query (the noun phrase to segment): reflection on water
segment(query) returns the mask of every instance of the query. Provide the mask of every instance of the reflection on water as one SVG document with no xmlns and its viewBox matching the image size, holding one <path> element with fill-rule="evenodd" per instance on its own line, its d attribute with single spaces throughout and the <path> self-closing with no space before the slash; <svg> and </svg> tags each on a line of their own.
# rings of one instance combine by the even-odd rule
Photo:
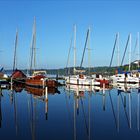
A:
<svg viewBox="0 0 140 140">
<path fill-rule="evenodd" d="M 2 91 L 0 89 L 0 129 L 1 127 L 2 120 L 2 116 L 1 105 L 1 101 Z"/>
<path fill-rule="evenodd" d="M 140 91 L 139 86 L 135 85 L 136 86 L 121 84 L 123 85 L 117 85 L 115 88 L 103 87 L 104 88 L 96 87 L 74 86 L 68 85 L 66 87 L 52 88 L 40 89 L 31 87 L 27 87 L 23 85 L 14 85 L 12 91 L 11 88 L 0 90 L 0 139 L 10 139 L 8 138 L 17 139 L 23 139 L 42 140 L 49 139 L 54 140 L 58 139 L 71 140 L 82 140 L 89 139 L 87 140 L 112 139 L 137 139 L 140 137 L 139 126 L 140 113 L 139 110 L 139 97 Z"/>
</svg>

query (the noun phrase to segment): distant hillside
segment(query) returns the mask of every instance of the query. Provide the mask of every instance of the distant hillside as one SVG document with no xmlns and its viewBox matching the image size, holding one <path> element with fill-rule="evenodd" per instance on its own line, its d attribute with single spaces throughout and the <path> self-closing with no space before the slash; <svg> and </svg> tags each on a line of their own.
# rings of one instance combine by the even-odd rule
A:
<svg viewBox="0 0 140 140">
<path fill-rule="evenodd" d="M 96 73 L 106 75 L 110 74 L 114 74 L 116 69 L 118 69 L 117 67 L 112 67 L 110 68 L 106 66 L 102 66 L 98 67 L 91 67 L 90 69 L 90 73 L 93 73 L 91 74 Z M 71 68 L 67 68 L 51 69 L 37 69 L 39 70 L 43 70 L 47 71 L 48 74 L 57 75 L 57 74 L 60 75 L 67 75 L 68 73 L 73 74 L 73 67 L 69 67 Z M 140 61 L 135 61 L 131 63 L 131 70 L 135 70 L 138 69 L 138 62 L 140 62 Z M 129 69 L 129 65 L 127 64 L 125 65 L 120 67 L 121 71 L 128 71 Z M 81 69 L 86 71 L 84 72 L 87 74 L 89 74 L 89 69 L 88 67 L 84 68 L 85 67 L 79 68 L 81 67 L 76 67 L 76 71 L 77 70 Z M 12 73 L 12 70 L 5 70 L 6 73 Z M 27 69 L 23 69 L 25 70 L 21 70 L 26 74 L 27 73 Z"/>
</svg>

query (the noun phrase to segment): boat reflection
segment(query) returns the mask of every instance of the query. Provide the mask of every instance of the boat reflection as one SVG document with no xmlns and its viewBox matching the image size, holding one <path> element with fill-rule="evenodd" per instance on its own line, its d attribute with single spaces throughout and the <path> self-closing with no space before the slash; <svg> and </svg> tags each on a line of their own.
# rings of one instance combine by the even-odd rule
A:
<svg viewBox="0 0 140 140">
<path fill-rule="evenodd" d="M 90 135 L 91 124 L 90 126 L 91 120 L 90 122 L 91 112 L 90 114 L 91 110 L 91 102 L 90 100 L 91 92 L 89 92 L 88 97 L 88 111 L 86 110 L 84 105 L 85 105 L 84 99 L 83 96 L 74 96 L 73 107 L 73 111 L 74 109 L 73 114 L 74 112 L 73 117 L 73 129 L 74 133 L 73 131 L 74 136 L 74 140 L 77 140 L 78 138 L 77 133 L 77 129 L 78 125 L 77 127 L 79 120 L 78 122 L 79 116 L 79 105 L 81 110 L 81 115 L 83 115 L 84 123 L 83 121 L 84 125 L 86 131 L 87 137 L 88 140 L 90 140 L 91 134 Z M 88 114 L 87 116 L 86 112 L 88 112 Z M 78 95 L 77 93 L 76 95 Z M 87 117 L 88 115 L 88 118 Z"/>
<path fill-rule="evenodd" d="M 26 90 L 28 94 L 32 94 L 36 96 L 44 96 L 46 91 L 45 92 L 45 88 L 38 88 L 29 86 L 25 86 L 25 90 Z M 60 90 L 59 92 L 58 88 L 52 87 L 48 87 L 47 90 L 47 94 L 49 94 L 53 95 L 58 93 L 59 94 L 60 94 Z"/>
<path fill-rule="evenodd" d="M 44 119 L 47 120 L 48 120 L 48 108 L 49 100 L 48 95 L 51 95 L 60 94 L 60 91 L 56 88 L 50 88 L 46 87 L 45 89 L 43 88 L 38 88 L 29 86 L 25 86 L 25 90 L 26 90 L 28 94 L 27 93 L 28 99 L 28 107 L 29 121 L 31 134 L 32 140 L 35 140 L 36 138 L 36 129 L 37 125 L 36 127 L 37 115 L 38 117 L 37 112 L 37 102 L 39 101 L 43 101 L 44 103 Z"/>
<path fill-rule="evenodd" d="M 116 87 L 119 92 L 121 92 L 130 93 L 132 89 L 135 89 L 139 88 L 139 84 L 135 84 L 123 83 L 118 83 Z"/>
<path fill-rule="evenodd" d="M 88 86 L 74 85 L 66 84 L 66 89 L 65 87 L 66 91 L 70 91 L 68 92 L 73 91 L 75 93 L 76 93 L 77 96 L 84 96 L 85 91 L 86 92 L 90 92 L 89 93 L 91 92 L 95 94 L 99 92 L 103 94 L 106 92 L 104 91 L 107 91 L 111 89 L 110 87 L 106 87 L 105 84 L 103 87 L 95 86 Z"/>
<path fill-rule="evenodd" d="M 2 91 L 0 88 L 0 129 L 2 125 L 2 114 L 1 103 Z"/>
<path fill-rule="evenodd" d="M 91 119 L 93 116 L 91 117 L 91 103 L 92 95 L 101 95 L 103 99 L 103 109 L 105 112 L 106 95 L 106 94 L 109 90 L 110 89 L 104 86 L 103 87 L 93 86 L 87 86 L 75 85 L 71 85 L 67 84 L 66 87 L 66 97 L 68 97 L 68 98 L 66 98 L 68 110 L 70 110 L 68 106 L 68 99 L 72 94 L 73 96 L 73 130 L 74 138 L 72 139 L 77 140 L 78 138 L 77 134 L 78 132 L 77 128 L 78 126 L 79 120 L 83 120 L 82 124 L 84 125 L 85 130 L 87 138 L 86 139 L 90 140 L 91 138 L 91 127 L 92 129 L 91 123 Z M 82 116 L 82 119 L 78 118 Z"/>
<path fill-rule="evenodd" d="M 122 113 L 120 117 L 120 112 L 123 112 L 124 114 L 124 119 L 125 119 L 129 129 L 132 129 L 132 121 L 136 121 L 135 120 L 133 115 L 135 115 L 137 124 L 137 129 L 139 132 L 139 118 L 140 120 L 139 103 L 140 89 L 138 84 L 133 85 L 129 84 L 123 84 L 117 86 L 119 87 L 115 88 L 116 94 L 114 94 L 114 87 L 113 89 L 105 88 L 106 87 L 96 89 L 89 87 L 82 86 L 77 86 L 67 85 L 66 88 L 66 96 L 70 96 L 71 93 L 73 93 L 74 100 L 73 105 L 74 103 L 74 117 L 73 115 L 74 121 L 73 119 L 74 127 L 74 139 L 77 139 L 77 123 L 79 112 L 82 113 L 78 110 L 82 110 L 85 126 L 87 133 L 88 138 L 89 140 L 91 136 L 90 132 L 91 127 L 90 118 L 92 113 L 91 112 L 91 100 L 92 96 L 97 94 L 102 96 L 102 101 L 103 111 L 106 111 L 106 100 L 108 100 L 111 104 L 111 108 L 117 132 L 121 131 L 120 130 L 120 122 L 123 118 L 122 117 Z M 137 105 L 136 106 L 136 114 L 135 113 L 132 109 L 133 104 Z M 87 97 L 88 95 L 88 106 L 87 104 L 85 109 L 84 105 L 84 100 L 86 103 Z M 87 94 L 85 96 L 85 93 L 89 93 Z M 117 102 L 114 100 L 115 98 L 117 101 Z M 87 112 L 88 109 L 88 114 L 86 114 Z M 87 115 L 88 117 L 88 118 L 86 117 Z M 90 121 L 89 122 L 89 123 L 86 122 Z"/>
<path fill-rule="evenodd" d="M 24 89 L 25 88 L 25 84 L 16 82 L 17 83 L 12 84 L 12 87 L 9 83 L 9 87 L 8 85 L 6 89 L 9 90 L 13 91 L 17 93 L 21 93 Z"/>
<path fill-rule="evenodd" d="M 25 87 L 25 84 L 20 83 L 17 83 L 13 84 L 13 90 L 17 93 L 21 93 Z"/>
<path fill-rule="evenodd" d="M 120 118 L 121 102 L 122 104 L 122 108 L 123 108 L 126 119 L 129 129 L 132 129 L 132 114 L 133 116 L 132 111 L 133 111 L 132 108 L 133 104 L 136 104 L 136 115 L 137 129 L 139 132 L 139 99 L 140 89 L 138 85 L 129 85 L 131 84 L 127 85 L 129 84 L 125 85 L 127 84 L 123 85 L 120 89 L 120 85 L 117 92 L 118 93 L 117 98 L 117 130 L 119 131 L 120 122 Z M 132 101 L 133 101 L 137 101 L 133 103 Z M 132 94 L 136 94 L 137 95 L 132 95 Z M 135 92 L 132 91 L 135 90 Z M 135 97 L 135 100 L 134 99 Z"/>
</svg>

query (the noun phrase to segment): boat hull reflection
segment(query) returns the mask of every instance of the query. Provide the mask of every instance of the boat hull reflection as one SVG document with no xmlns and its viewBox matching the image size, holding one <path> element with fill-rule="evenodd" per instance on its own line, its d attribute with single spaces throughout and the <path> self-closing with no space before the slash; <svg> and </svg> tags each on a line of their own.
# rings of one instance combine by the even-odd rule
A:
<svg viewBox="0 0 140 140">
<path fill-rule="evenodd" d="M 25 86 L 25 91 L 26 89 L 27 93 L 39 96 L 41 96 L 45 95 L 45 89 L 43 88 L 38 88 L 29 86 Z M 58 93 L 59 95 L 60 91 L 56 88 L 54 88 L 48 87 L 47 89 L 47 93 L 50 94 L 54 94 Z"/>
</svg>

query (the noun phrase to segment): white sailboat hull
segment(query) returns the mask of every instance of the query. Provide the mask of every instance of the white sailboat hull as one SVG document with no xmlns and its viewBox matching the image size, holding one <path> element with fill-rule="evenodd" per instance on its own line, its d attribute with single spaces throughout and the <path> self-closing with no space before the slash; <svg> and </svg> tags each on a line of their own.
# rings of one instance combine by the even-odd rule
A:
<svg viewBox="0 0 140 140">
<path fill-rule="evenodd" d="M 66 84 L 77 85 L 91 86 L 96 86 L 94 85 L 99 86 L 100 84 L 100 82 L 98 82 L 95 80 L 94 79 L 85 77 L 86 78 L 79 78 L 79 76 L 70 76 L 65 78 Z"/>
<path fill-rule="evenodd" d="M 125 75 L 125 74 L 119 74 L 111 76 L 111 79 L 113 83 L 139 83 L 140 81 L 139 77 L 134 77 L 129 74 L 128 74 L 126 78 Z"/>
</svg>

